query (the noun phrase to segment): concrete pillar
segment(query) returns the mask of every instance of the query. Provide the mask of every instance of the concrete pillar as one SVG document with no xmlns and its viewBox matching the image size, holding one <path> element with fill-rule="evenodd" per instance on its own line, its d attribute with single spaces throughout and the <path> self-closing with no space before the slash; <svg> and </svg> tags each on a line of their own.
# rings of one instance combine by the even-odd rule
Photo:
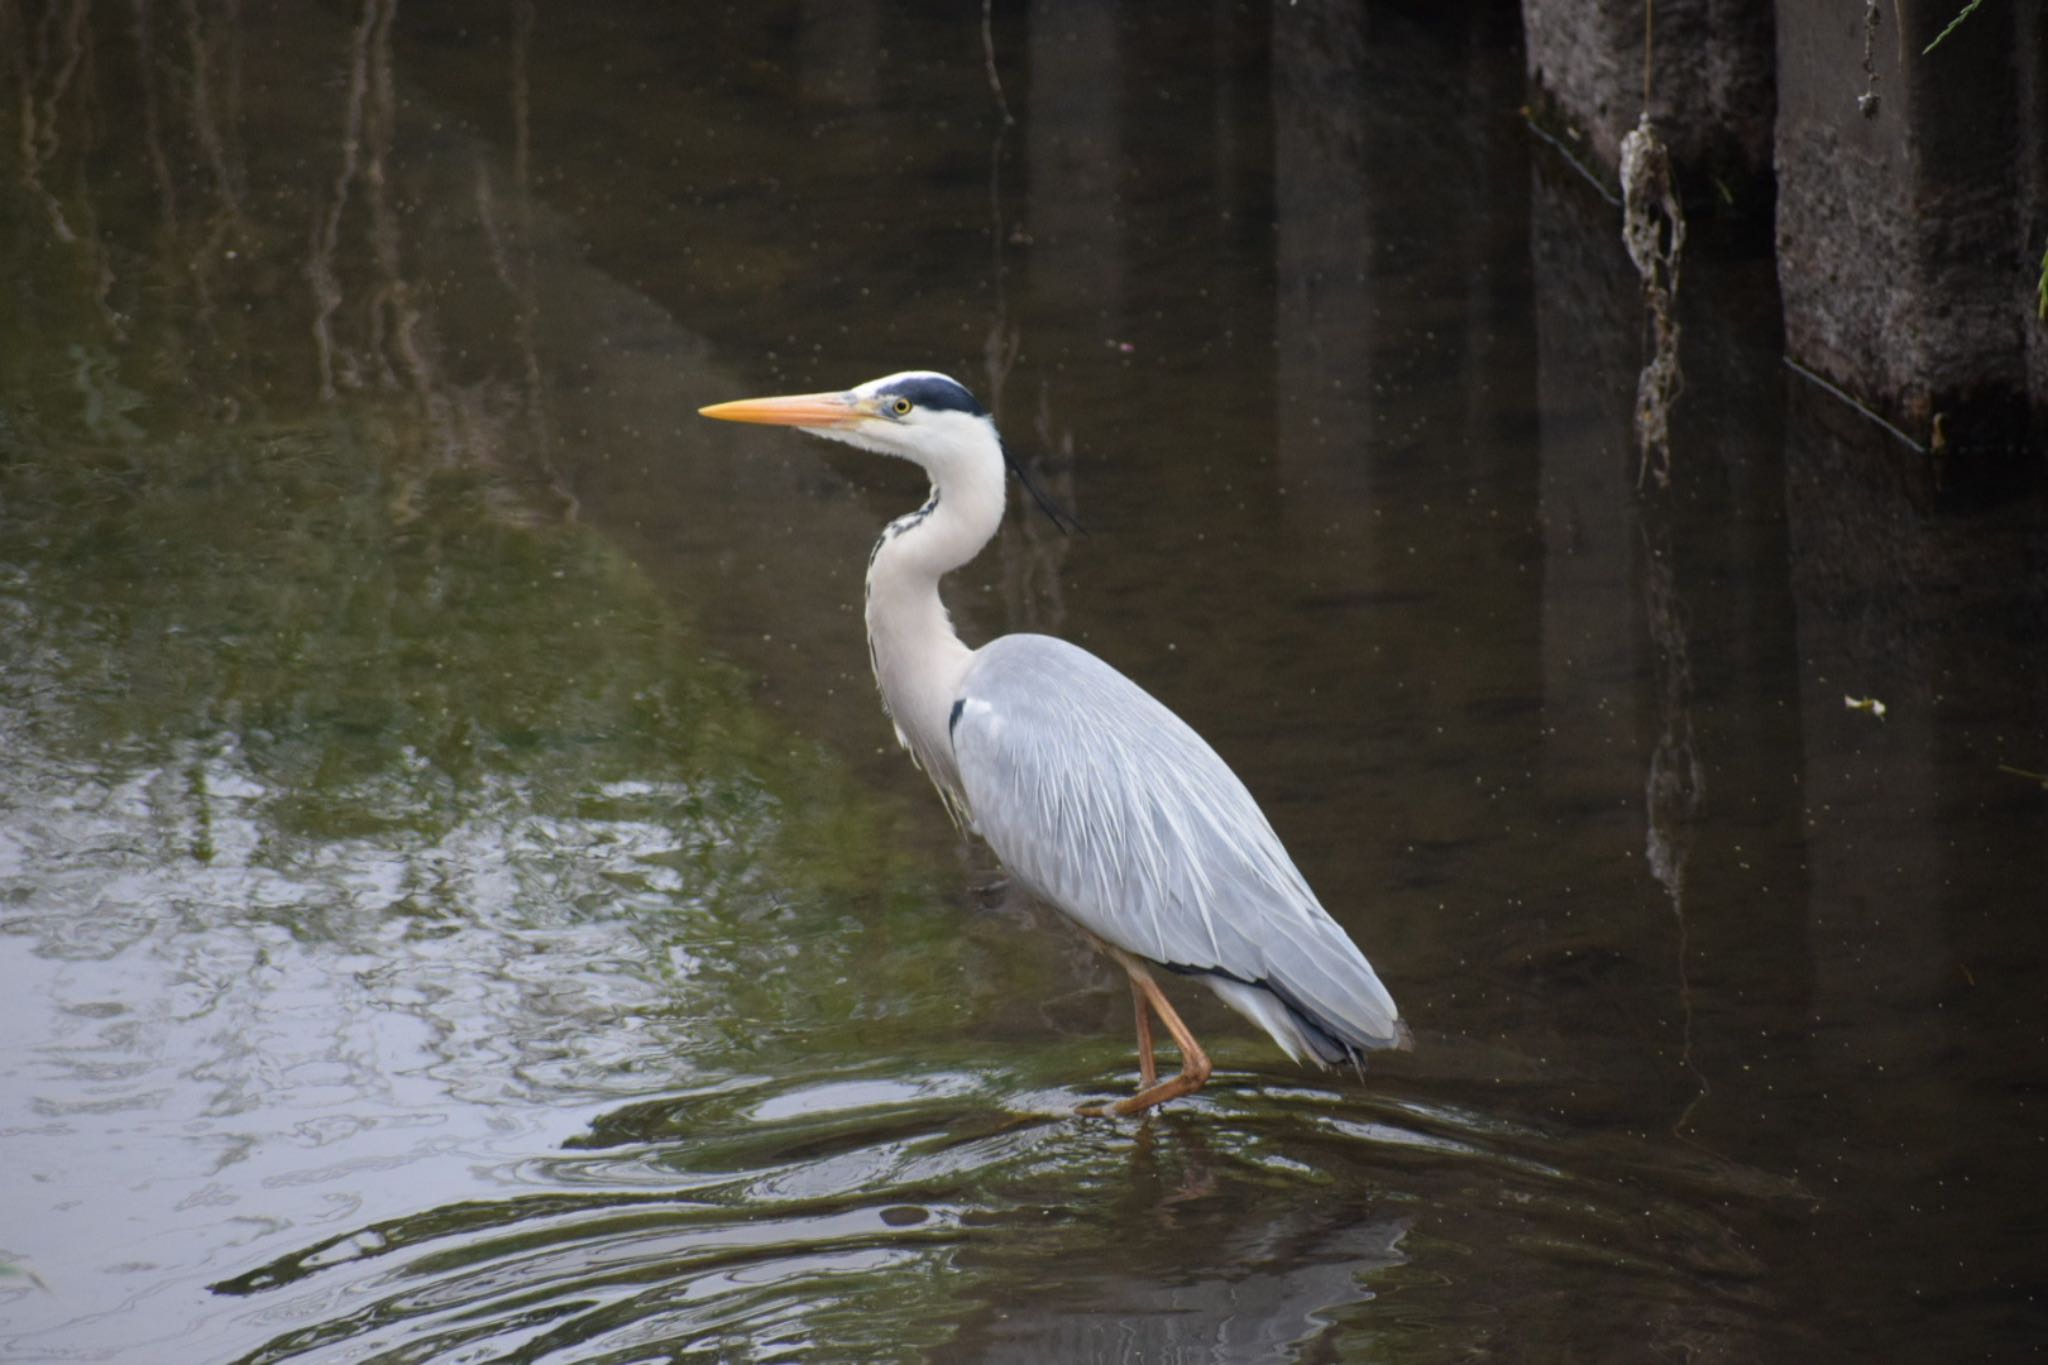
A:
<svg viewBox="0 0 2048 1365">
<path fill-rule="evenodd" d="M 1821 5 L 1791 0 L 1777 7 L 1777 243 L 1788 355 L 1840 386 L 1930 448 L 1983 453 L 2018 446 L 2029 396 L 2037 411 L 2048 406 L 2048 325 L 2036 317 L 2037 284 L 2048 225 L 2041 165 L 2048 47 L 2038 5 L 1983 6 L 1956 25 L 1932 52 L 1924 51 L 1962 8 L 1951 0 Z"/>
<path fill-rule="evenodd" d="M 1110 8 L 1074 0 L 1035 0 L 1029 14 L 1029 80 L 1025 95 L 1026 164 L 1030 188 L 1028 227 L 1031 240 L 1029 286 L 1036 311 L 1074 329 L 1113 337 L 1122 328 L 1126 262 L 1125 209 L 1121 199 L 1123 62 L 1116 15 Z"/>
<path fill-rule="evenodd" d="M 2021 269 L 2009 282 L 2014 290 L 2026 345 L 2025 362 L 2027 390 L 2034 411 L 2035 433 L 2039 437 L 2048 405 L 2048 278 L 2048 7 L 2035 4 L 2014 6 L 2012 14 L 2017 71 L 2018 144 L 2014 154 L 2019 171 L 2018 195 Z M 2031 326 L 2024 320 L 2031 309 L 2034 318 Z"/>
<path fill-rule="evenodd" d="M 1324 496 L 1337 491 L 1362 501 L 1369 491 L 1370 463 L 1363 448 L 1372 413 L 1373 245 L 1371 192 L 1379 183 L 1364 164 L 1369 87 L 1364 14 L 1350 8 L 1300 9 L 1281 6 L 1274 11 L 1273 86 L 1277 385 L 1276 402 L 1278 473 L 1287 483 L 1319 485 Z M 1333 457 L 1332 443 L 1346 446 L 1343 456 Z"/>
<path fill-rule="evenodd" d="M 1662 0 L 1650 7 L 1641 0 L 1524 0 L 1525 52 L 1532 93 L 1572 144 L 1605 175 L 1613 177 L 1621 138 L 1635 125 L 1645 105 L 1645 28 L 1649 26 L 1648 108 L 1676 158 L 1688 197 L 1701 200 L 1727 193 L 1760 202 L 1770 163 L 1773 113 L 1772 18 L 1770 0 Z"/>
</svg>

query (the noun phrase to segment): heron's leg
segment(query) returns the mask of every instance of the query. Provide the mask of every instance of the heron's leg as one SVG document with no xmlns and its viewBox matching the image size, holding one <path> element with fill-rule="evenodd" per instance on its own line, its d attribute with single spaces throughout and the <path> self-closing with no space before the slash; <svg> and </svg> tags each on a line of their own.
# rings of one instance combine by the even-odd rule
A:
<svg viewBox="0 0 2048 1365">
<path fill-rule="evenodd" d="M 1148 975 L 1141 977 L 1134 975 L 1132 981 L 1173 1037 L 1182 1059 L 1182 1069 L 1177 1075 L 1141 1090 L 1138 1094 L 1109 1106 L 1110 1113 L 1122 1116 L 1140 1113 L 1166 1101 L 1200 1090 L 1210 1078 L 1212 1066 L 1205 1053 L 1158 986 Z"/>
<path fill-rule="evenodd" d="M 1134 975 L 1130 977 L 1140 1058 L 1141 1089 L 1151 1087 L 1157 1079 L 1150 1014 L 1147 999 L 1139 984 L 1139 978 Z"/>
<path fill-rule="evenodd" d="M 1173 1038 L 1182 1058 L 1182 1068 L 1179 1073 L 1155 1084 L 1148 1084 L 1132 1097 L 1106 1105 L 1084 1106 L 1077 1112 L 1090 1116 L 1126 1116 L 1143 1112 L 1164 1102 L 1200 1090 L 1210 1077 L 1213 1068 L 1207 1056 L 1157 985 L 1142 968 L 1124 959 L 1142 1015 L 1146 1006 L 1156 1012 Z"/>
</svg>

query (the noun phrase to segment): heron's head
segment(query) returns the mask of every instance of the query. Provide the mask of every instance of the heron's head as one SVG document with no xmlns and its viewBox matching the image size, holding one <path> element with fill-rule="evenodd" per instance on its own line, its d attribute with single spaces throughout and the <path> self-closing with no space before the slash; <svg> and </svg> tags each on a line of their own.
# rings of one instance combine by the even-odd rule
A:
<svg viewBox="0 0 2048 1365">
<path fill-rule="evenodd" d="M 868 450 L 911 460 L 923 467 L 937 487 L 955 477 L 974 477 L 980 469 L 1009 467 L 1042 510 L 1064 533 L 1076 530 L 1080 524 L 1052 500 L 1026 470 L 1010 457 L 991 418 L 965 387 L 949 377 L 932 371 L 904 371 L 873 380 L 845 391 L 733 401 L 700 408 L 700 415 L 720 420 L 787 426 Z"/>
<path fill-rule="evenodd" d="M 1002 459 L 1002 448 L 991 418 L 964 386 L 944 375 L 927 371 L 902 371 L 843 391 L 743 400 L 703 407 L 700 415 L 720 420 L 790 426 L 820 437 L 844 442 L 867 450 L 913 460 L 937 477 L 948 464 L 965 459 Z"/>
</svg>

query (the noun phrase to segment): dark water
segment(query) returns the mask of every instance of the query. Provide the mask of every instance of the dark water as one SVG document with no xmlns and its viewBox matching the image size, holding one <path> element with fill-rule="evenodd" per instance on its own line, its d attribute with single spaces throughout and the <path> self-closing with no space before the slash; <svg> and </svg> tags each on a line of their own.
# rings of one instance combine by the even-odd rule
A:
<svg viewBox="0 0 2048 1365">
<path fill-rule="evenodd" d="M 1667 489 L 1641 477 L 1631 420 L 1646 324 L 1613 209 L 1526 131 L 1513 10 L 999 3 L 990 18 L 885 4 L 260 6 L 0 2 L 0 1020 L 0 1358 L 11 1360 L 1763 1360 L 2011 1358 L 2048 1341 L 2042 980 L 2048 820 L 2048 521 L 2038 492 L 1964 459 L 1936 472 L 1782 368 L 1770 262 L 1701 224 L 1681 282 L 1684 375 Z M 868 681 L 856 603 L 867 542 L 922 492 L 909 470 L 692 415 L 708 400 L 849 383 L 907 365 L 944 368 L 971 384 L 1091 533 L 1068 540 L 1021 511 L 951 594 L 969 639 L 1030 627 L 1081 639 L 1183 711 L 1236 766 L 1415 1023 L 1420 1047 L 1357 1078 L 1297 1071 L 1235 1018 L 1187 1000 L 1220 1068 L 1208 1092 L 1139 1123 L 1069 1117 L 1134 1079 L 1123 983 L 1047 917 L 1005 896 L 891 742 Z"/>
</svg>

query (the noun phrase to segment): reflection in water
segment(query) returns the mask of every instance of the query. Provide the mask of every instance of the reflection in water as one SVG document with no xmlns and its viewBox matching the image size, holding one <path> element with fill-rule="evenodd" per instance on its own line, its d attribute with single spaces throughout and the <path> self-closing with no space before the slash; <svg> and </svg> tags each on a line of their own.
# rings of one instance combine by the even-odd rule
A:
<svg viewBox="0 0 2048 1365">
<path fill-rule="evenodd" d="M 743 1067 L 762 1035 L 862 1009 L 850 962 L 905 927 L 884 907 L 855 921 L 826 889 L 840 878 L 887 889 L 869 822 L 830 768 L 750 720 L 737 678 L 704 663 L 626 564 L 587 531 L 505 526 L 474 482 L 427 482 L 394 507 L 379 468 L 337 424 L 304 429 L 155 446 L 147 474 L 110 498 L 121 471 L 74 442 L 8 466 L 0 518 L 0 550 L 15 567 L 0 620 L 0 713 L 10 760 L 0 791 L 0 937 L 8 979 L 41 978 L 30 963 L 69 964 L 37 992 L 54 1013 L 9 1015 L 9 1032 L 33 1059 L 34 1122 L 10 1132 L 10 1155 L 25 1168 L 76 1182 L 63 1223 L 83 1246 L 113 1243 L 126 1217 L 187 1228 L 184 1274 L 250 1237 L 364 1217 L 374 1226 L 424 1208 L 486 1153 L 550 1147 L 551 1112 L 697 1070 Z M 173 1141 L 111 1199 L 68 1154 L 106 1119 Z M 31 515 L 84 502 L 99 508 L 89 528 L 36 549 Z M 43 1356 L 65 1341 L 12 1318 L 16 1347 Z M 80 1274 L 60 1243 L 36 1241 L 44 1267 Z M 921 943 L 912 953 L 940 971 L 946 952 Z M 29 1303 L 29 1323 L 72 1300 Z M 225 546 L 204 528 L 242 528 Z"/>
<path fill-rule="evenodd" d="M 353 354 L 338 349 L 332 335 L 332 317 L 344 300 L 335 265 L 351 189 L 359 179 L 365 119 L 364 112 L 371 84 L 369 69 L 373 35 L 381 33 L 382 41 L 376 44 L 379 69 L 386 74 L 378 86 L 388 105 L 379 124 L 389 128 L 389 19 L 395 4 L 365 0 L 362 15 L 350 39 L 340 148 L 341 164 L 326 211 L 317 216 L 307 271 L 317 305 L 312 326 L 318 355 L 322 397 L 333 398 L 338 383 L 354 389 L 363 382 Z M 380 161 L 384 148 L 374 148 L 371 155 L 380 163 L 373 178 L 374 192 L 381 197 L 385 183 Z M 388 206 L 380 216 L 388 224 Z"/>
<path fill-rule="evenodd" d="M 983 347 L 987 407 L 1001 426 L 1009 380 L 1024 345 L 1023 331 L 1011 318 L 1009 285 L 1013 244 L 1003 178 L 1007 140 L 1017 122 L 1004 89 L 994 28 L 992 0 L 984 0 L 981 18 L 982 51 L 996 124 L 990 147 L 988 226 L 993 303 Z M 1001 527 L 996 556 L 1001 566 L 1005 632 L 1033 631 L 1058 634 L 1064 622 L 1061 569 L 1067 557 L 1066 529 L 1051 527 L 1028 504 L 1023 518 L 1006 518 Z M 1014 452 L 1031 479 L 1067 517 L 1075 516 L 1074 445 L 1070 428 L 1055 435 L 1049 386 L 1040 386 L 1033 430 L 1037 439 L 1027 453 Z"/>
<path fill-rule="evenodd" d="M 1686 879 L 1696 822 L 1703 805 L 1705 781 L 1696 746 L 1691 708 L 1693 685 L 1685 607 L 1676 586 L 1676 553 L 1666 519 L 1642 529 L 1641 569 L 1645 618 L 1654 652 L 1657 733 L 1650 746 L 1645 783 L 1645 860 L 1649 872 L 1667 894 L 1676 924 L 1677 1007 L 1681 1022 L 1679 1061 L 1700 1087 L 1673 1127 L 1679 1133 L 1711 1088 L 1693 1052 L 1694 1003 L 1689 982 L 1690 943 Z"/>
<path fill-rule="evenodd" d="M 241 26 L 233 6 L 211 15 L 189 0 L 182 6 L 187 50 L 190 56 L 189 95 L 190 131 L 207 169 L 211 200 L 206 213 L 206 234 L 191 253 L 193 286 L 197 305 L 195 319 L 202 327 L 211 325 L 216 306 L 211 280 L 214 270 L 236 259 L 248 244 L 249 232 L 242 201 L 245 176 L 239 149 L 227 131 L 241 125 Z M 152 48 L 144 39 L 148 0 L 137 4 L 138 68 L 155 65 Z M 171 222 L 171 206 L 167 199 L 165 217 Z"/>
<path fill-rule="evenodd" d="M 50 234 L 59 242 L 72 245 L 81 239 L 43 178 L 61 144 L 57 129 L 60 105 L 68 103 L 86 51 L 82 35 L 90 0 L 73 0 L 67 5 L 54 5 L 46 10 L 32 37 L 16 0 L 9 0 L 0 11 L 0 39 L 15 59 L 13 74 L 19 93 L 18 114 L 22 122 L 18 146 L 20 182 L 46 216 Z"/>
<path fill-rule="evenodd" d="M 400 117 L 392 52 L 397 0 L 365 0 L 349 38 L 338 143 L 339 168 L 315 212 L 305 272 L 315 304 L 312 326 L 321 396 L 331 402 L 341 389 L 411 390 L 442 462 L 456 467 L 503 466 L 513 461 L 507 446 L 523 435 L 519 456 L 541 468 L 548 459 L 547 433 L 539 395 L 543 382 L 536 344 L 538 304 L 532 285 L 530 246 L 530 153 L 515 130 L 512 214 L 500 214 L 487 164 L 478 156 L 474 172 L 473 212 L 494 278 L 505 289 L 518 371 L 465 385 L 447 371 L 445 328 L 427 309 L 428 292 L 412 277 L 424 248 L 401 232 L 401 215 L 418 211 L 404 192 L 396 142 Z M 525 70 L 532 23 L 531 12 L 515 9 L 510 87 L 514 130 L 527 127 Z M 350 223 L 358 224 L 368 261 L 351 263 Z"/>
<path fill-rule="evenodd" d="M 1687 866 L 1692 844 L 1692 821 L 1701 809 L 1704 779 L 1695 746 L 1691 709 L 1692 676 L 1685 611 L 1675 583 L 1675 553 L 1667 523 L 1642 527 L 1641 552 L 1644 616 L 1654 650 L 1657 686 L 1656 737 L 1651 745 L 1645 787 L 1646 862 L 1651 875 L 1662 886 L 1682 921 Z"/>
<path fill-rule="evenodd" d="M 1349 493 L 1363 501 L 1359 486 L 1369 484 L 1373 464 L 1365 455 L 1374 385 L 1372 329 L 1379 312 L 1373 290 L 1372 180 L 1365 164 L 1367 64 L 1364 13 L 1353 8 L 1323 7 L 1286 16 L 1276 31 L 1273 61 L 1288 77 L 1274 83 L 1274 127 L 1278 365 L 1275 444 L 1282 477 L 1322 494 Z"/>
<path fill-rule="evenodd" d="M 1538 225 L 1540 248 L 1559 253 L 1539 286 L 1556 319 L 1546 318 L 1545 379 L 1560 436 L 1545 443 L 1556 464 L 1547 491 L 1558 507 L 1559 532 L 1547 569 L 1553 577 L 1554 644 L 1571 679 L 1556 684 L 1574 710 L 1572 742 L 1557 758 L 1593 778 L 1640 791 L 1642 864 L 1671 918 L 1668 936 L 1654 920 L 1631 945 L 1645 960 L 1642 985 L 1671 981 L 1668 1015 L 1675 1021 L 1675 1068 L 1688 1082 L 1671 1129 L 1682 1134 L 1710 1090 L 1695 1044 L 1693 904 L 1688 872 L 1707 787 L 1694 722 L 1695 688 L 1691 613 L 1680 583 L 1681 520 L 1671 480 L 1668 404 L 1676 398 L 1677 266 L 1684 235 L 1661 146 L 1647 132 L 1634 144 L 1624 216 L 1625 263 L 1604 249 L 1572 207 L 1540 194 L 1539 203 L 1559 216 Z M 1632 333 L 1638 306 L 1649 313 L 1657 354 L 1637 371 Z M 1634 411 L 1623 407 L 1621 381 L 1634 372 Z M 1628 724 L 1623 709 L 1640 708 L 1641 726 Z M 1582 340 L 1589 330 L 1605 344 L 1594 352 Z M 1581 745 L 1601 750 L 1598 761 L 1573 751 Z M 1582 713 L 1588 698 L 1599 698 L 1593 715 Z"/>
<path fill-rule="evenodd" d="M 542 460 L 550 459 L 551 441 L 545 397 L 545 382 L 538 349 L 539 310 L 533 196 L 530 64 L 536 24 L 535 0 L 518 0 L 514 7 L 509 90 L 512 133 L 513 208 L 508 223 L 501 219 L 486 158 L 477 158 L 477 190 L 479 221 L 486 233 L 495 274 L 514 298 L 516 343 L 525 390 L 523 410 L 531 431 L 532 446 Z"/>
<path fill-rule="evenodd" d="M 1001 564 L 1006 627 L 1009 632 L 1033 631 L 1057 635 L 1065 623 L 1062 570 L 1070 554 L 1070 532 L 1054 524 L 1033 505 L 1023 517 L 1006 519 L 999 532 L 998 551 Z M 1071 429 L 1055 433 L 1049 389 L 1041 389 L 1033 426 L 1036 452 L 1027 465 L 1030 476 L 1064 515 L 1077 517 L 1074 439 Z"/>
</svg>

